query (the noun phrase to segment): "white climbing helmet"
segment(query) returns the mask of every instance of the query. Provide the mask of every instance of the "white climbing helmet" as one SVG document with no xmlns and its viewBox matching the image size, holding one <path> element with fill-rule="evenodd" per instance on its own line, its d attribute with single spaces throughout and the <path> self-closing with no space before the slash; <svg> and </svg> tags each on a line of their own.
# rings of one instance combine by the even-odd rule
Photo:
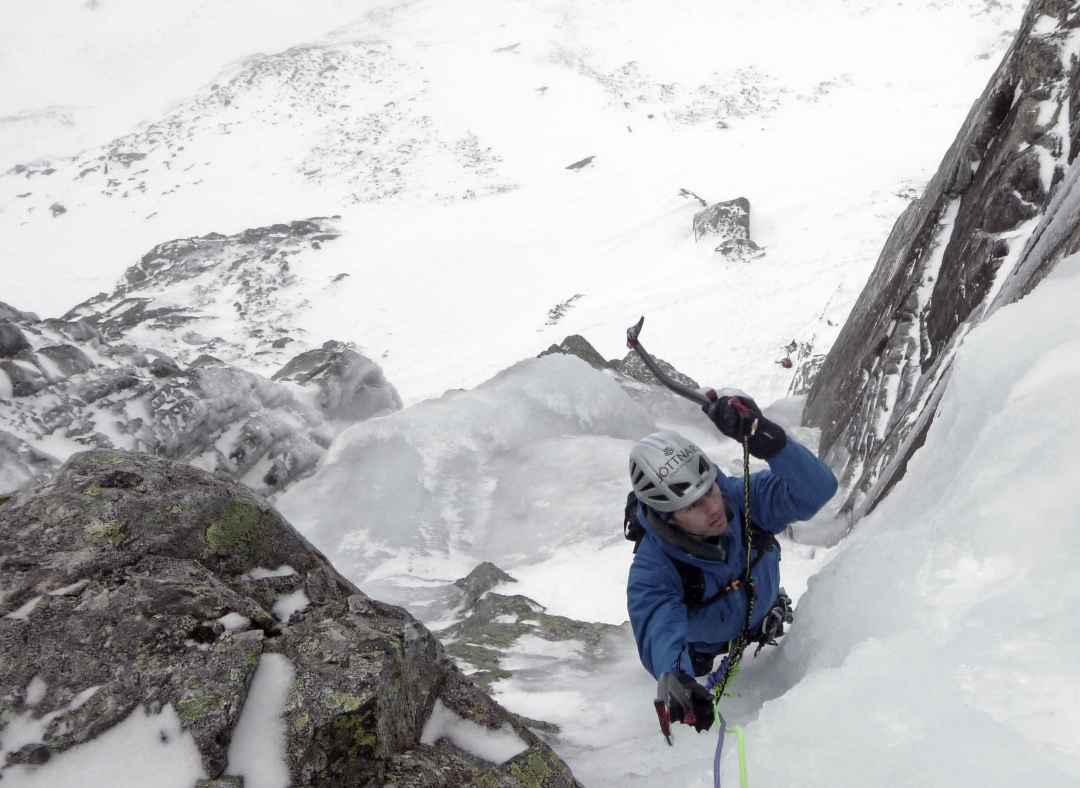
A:
<svg viewBox="0 0 1080 788">
<path fill-rule="evenodd" d="M 660 512 L 672 512 L 691 505 L 705 494 L 716 480 L 716 468 L 700 448 L 674 431 L 662 431 L 647 436 L 639 441 L 630 452 L 629 469 L 634 492 L 641 502 Z"/>
</svg>

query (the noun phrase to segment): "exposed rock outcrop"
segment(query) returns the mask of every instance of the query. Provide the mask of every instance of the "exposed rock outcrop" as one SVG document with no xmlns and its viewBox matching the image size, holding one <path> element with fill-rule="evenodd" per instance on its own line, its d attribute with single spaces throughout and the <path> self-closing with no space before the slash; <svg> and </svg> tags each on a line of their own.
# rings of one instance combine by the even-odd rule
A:
<svg viewBox="0 0 1080 788">
<path fill-rule="evenodd" d="M 112 292 L 87 300 L 59 319 L 44 320 L 0 302 L 0 430 L 10 433 L 11 441 L 50 447 L 46 473 L 56 468 L 70 453 L 91 447 L 149 452 L 229 474 L 265 495 L 280 490 L 311 471 L 335 435 L 351 423 L 401 409 L 402 401 L 377 364 L 350 345 L 330 340 L 315 349 L 291 322 L 292 310 L 303 298 L 290 290 L 295 284 L 289 261 L 298 254 L 313 254 L 338 236 L 332 219 L 316 218 L 251 229 L 229 236 L 216 233 L 159 244 L 130 269 Z M 40 459 L 4 449 L 0 471 L 0 492 L 9 492 L 27 479 L 43 478 Z"/>
<path fill-rule="evenodd" d="M 278 383 L 205 354 L 183 368 L 173 358 L 156 349 L 107 342 L 100 327 L 88 321 L 30 321 L 19 319 L 0 324 L 11 328 L 15 353 L 0 361 L 0 431 L 9 437 L 0 448 L 0 492 L 8 492 L 55 469 L 68 454 L 87 448 L 136 450 L 190 462 L 212 471 L 223 471 L 265 494 L 284 488 L 313 469 L 335 435 L 348 424 L 402 408 L 400 397 L 376 364 L 345 344 L 330 342 L 320 350 L 300 354 L 276 375 Z M 48 445 L 55 456 L 18 447 Z"/>
<path fill-rule="evenodd" d="M 630 351 L 614 368 L 620 374 L 628 378 L 644 383 L 658 386 L 662 385 L 656 377 L 645 365 L 634 351 Z M 682 384 L 694 388 L 699 388 L 699 384 L 688 376 L 680 372 L 667 362 L 654 356 L 656 363 L 665 374 Z"/>
<path fill-rule="evenodd" d="M 693 221 L 693 228 L 695 240 L 706 238 L 719 243 L 715 251 L 722 253 L 727 259 L 743 262 L 762 256 L 765 251 L 750 239 L 750 203 L 745 197 L 732 200 L 716 203 L 695 214 Z"/>
<path fill-rule="evenodd" d="M 898 220 L 864 290 L 815 381 L 807 403 L 805 420 L 822 429 L 821 450 L 842 473 L 851 493 L 844 507 L 856 518 L 870 509 L 903 473 L 908 459 L 922 442 L 946 381 L 955 349 L 969 329 L 1001 305 L 1023 296 L 1062 258 L 1080 248 L 1080 192 L 1075 158 L 1080 149 L 1080 65 L 1074 53 L 1080 40 L 1080 3 L 1061 0 L 1032 0 L 1013 43 L 925 191 Z"/>
<path fill-rule="evenodd" d="M 539 354 L 538 357 L 555 353 L 572 355 L 582 359 L 591 366 L 598 370 L 613 369 L 613 364 L 606 360 L 584 337 L 575 334 L 568 336 L 558 345 L 553 345 L 547 350 Z"/>
<path fill-rule="evenodd" d="M 492 683 L 511 676 L 511 672 L 502 667 L 502 660 L 521 637 L 528 636 L 552 642 L 577 641 L 583 653 L 596 653 L 604 635 L 617 629 L 609 625 L 586 622 L 548 614 L 543 606 L 523 595 L 507 595 L 493 592 L 499 584 L 518 582 L 489 561 L 478 566 L 466 577 L 454 582 L 453 589 L 460 593 L 459 621 L 440 632 L 440 638 L 448 644 L 446 652 L 468 671 L 471 678 L 486 689 L 490 689 Z M 539 723 L 529 720 L 535 728 Z"/>
<path fill-rule="evenodd" d="M 625 379 L 656 386 L 663 386 L 660 382 L 645 365 L 632 349 L 622 360 L 605 360 L 585 338 L 579 335 L 569 335 L 558 345 L 553 345 L 537 357 L 556 353 L 576 356 L 597 369 L 602 370 L 610 369 Z M 695 388 L 700 387 L 693 379 L 680 372 L 664 360 L 654 357 L 659 367 L 672 378 L 685 385 Z"/>
<path fill-rule="evenodd" d="M 230 746 L 257 672 L 270 663 L 291 676 L 281 715 L 286 733 L 283 752 L 267 751 L 262 757 L 283 760 L 293 785 L 491 786 L 508 788 L 577 786 L 568 769 L 533 732 L 476 688 L 443 655 L 436 639 L 404 610 L 370 599 L 341 575 L 263 500 L 232 480 L 149 455 L 94 451 L 75 455 L 49 481 L 0 503 L 0 726 L 20 725 L 13 747 L 0 749 L 0 779 L 45 767 L 54 755 L 100 736 L 136 712 L 153 716 L 172 708 L 197 746 L 206 778 L 221 779 L 230 762 Z M 490 763 L 443 738 L 427 745 L 419 742 L 435 703 L 486 730 L 507 732 L 521 741 L 521 752 L 500 764 Z"/>
</svg>

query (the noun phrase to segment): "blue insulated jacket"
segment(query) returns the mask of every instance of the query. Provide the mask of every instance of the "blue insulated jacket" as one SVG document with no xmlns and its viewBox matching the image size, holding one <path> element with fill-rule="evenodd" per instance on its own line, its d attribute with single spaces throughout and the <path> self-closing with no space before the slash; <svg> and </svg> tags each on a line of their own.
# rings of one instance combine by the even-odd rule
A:
<svg viewBox="0 0 1080 788">
<path fill-rule="evenodd" d="M 746 571 L 746 553 L 743 540 L 744 478 L 728 476 L 717 469 L 717 482 L 724 498 L 734 510 L 730 531 L 719 538 L 726 553 L 725 561 L 695 557 L 661 537 L 646 518 L 643 506 L 638 506 L 638 520 L 646 531 L 630 568 L 627 591 L 628 611 L 643 666 L 656 678 L 665 672 L 681 671 L 693 675 L 688 646 L 699 652 L 717 652 L 740 634 L 746 619 L 747 601 L 745 589 L 730 591 L 708 605 L 688 612 L 680 576 L 669 557 L 701 568 L 705 579 L 704 600 L 719 592 Z M 750 474 L 750 506 L 752 521 L 771 533 L 780 533 L 793 522 L 812 518 L 833 495 L 839 484 L 830 469 L 812 453 L 789 437 L 784 448 L 768 461 L 769 469 Z M 779 550 L 766 551 L 753 569 L 752 578 L 757 591 L 751 628 L 756 627 L 775 603 L 779 589 Z"/>
</svg>

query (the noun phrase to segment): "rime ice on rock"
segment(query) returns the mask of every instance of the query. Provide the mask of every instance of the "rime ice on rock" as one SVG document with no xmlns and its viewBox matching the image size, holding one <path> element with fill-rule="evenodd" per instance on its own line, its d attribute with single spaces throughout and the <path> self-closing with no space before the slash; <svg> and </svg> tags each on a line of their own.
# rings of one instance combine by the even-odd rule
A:
<svg viewBox="0 0 1080 788">
<path fill-rule="evenodd" d="M 282 291 L 290 286 L 289 258 L 338 237 L 330 219 L 314 219 L 247 230 L 230 237 L 214 233 L 158 245 L 131 269 L 111 294 L 98 296 L 75 307 L 62 320 L 44 320 L 0 303 L 0 460 L 0 494 L 47 475 L 73 452 L 92 447 L 150 452 L 229 474 L 264 494 L 280 490 L 311 471 L 335 435 L 354 422 L 400 409 L 403 402 L 378 365 L 345 343 L 330 341 L 311 351 L 303 340 L 282 342 L 290 317 Z"/>
</svg>

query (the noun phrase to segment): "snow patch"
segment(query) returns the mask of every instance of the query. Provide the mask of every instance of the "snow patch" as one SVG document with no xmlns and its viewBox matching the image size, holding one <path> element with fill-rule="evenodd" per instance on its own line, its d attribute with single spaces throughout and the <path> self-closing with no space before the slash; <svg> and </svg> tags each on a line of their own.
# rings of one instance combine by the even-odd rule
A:
<svg viewBox="0 0 1080 788">
<path fill-rule="evenodd" d="M 441 700 L 436 700 L 430 718 L 425 726 L 420 739 L 421 744 L 432 746 L 440 739 L 445 738 L 461 749 L 483 760 L 500 765 L 528 749 L 529 745 L 525 742 L 508 726 L 493 730 L 464 719 L 445 706 Z"/>
<path fill-rule="evenodd" d="M 242 579 L 260 580 L 262 579 L 291 576 L 297 574 L 296 570 L 288 565 L 282 565 L 275 569 L 271 570 L 266 568 L 258 567 L 243 575 Z"/>
<path fill-rule="evenodd" d="M 27 620 L 32 612 L 45 595 L 39 595 L 29 600 L 16 610 L 9 613 L 5 616 L 6 619 L 15 620 Z"/>
<path fill-rule="evenodd" d="M 236 612 L 231 612 L 217 619 L 226 631 L 233 632 L 248 630 L 251 626 L 251 621 L 248 617 Z"/>
<path fill-rule="evenodd" d="M 0 771 L 4 784 L 26 788 L 56 788 L 60 786 L 77 786 L 81 788 L 145 788 L 151 784 L 155 788 L 191 788 L 198 780 L 206 778 L 199 751 L 191 734 L 185 730 L 176 712 L 170 704 L 157 714 L 152 714 L 139 707 L 123 721 L 96 738 L 66 751 L 54 754 L 45 766 L 13 766 Z M 5 741 L 0 757 L 10 751 L 7 744 L 11 723 L 4 729 Z"/>
<path fill-rule="evenodd" d="M 85 704 L 101 687 L 93 686 L 82 691 L 65 707 L 36 718 L 32 712 L 3 716 L 5 725 L 0 732 L 0 763 L 4 762 L 6 756 L 21 749 L 25 746 L 44 742 L 53 721 Z M 36 685 L 32 679 L 26 690 L 26 695 L 31 697 L 41 694 L 39 701 L 44 697 L 45 687 Z"/>
<path fill-rule="evenodd" d="M 261 788 L 288 788 L 290 780 L 286 756 L 286 729 L 283 715 L 289 691 L 295 676 L 294 666 L 285 656 L 277 654 L 262 654 L 229 747 L 227 774 L 244 778 L 245 785 Z"/>
<path fill-rule="evenodd" d="M 272 614 L 280 621 L 287 624 L 293 615 L 303 611 L 311 602 L 302 588 L 288 594 L 279 595 L 272 609 Z"/>
<path fill-rule="evenodd" d="M 37 706 L 43 699 L 47 690 L 47 683 L 39 676 L 34 676 L 29 683 L 24 693 L 24 705 L 31 707 Z"/>
</svg>

